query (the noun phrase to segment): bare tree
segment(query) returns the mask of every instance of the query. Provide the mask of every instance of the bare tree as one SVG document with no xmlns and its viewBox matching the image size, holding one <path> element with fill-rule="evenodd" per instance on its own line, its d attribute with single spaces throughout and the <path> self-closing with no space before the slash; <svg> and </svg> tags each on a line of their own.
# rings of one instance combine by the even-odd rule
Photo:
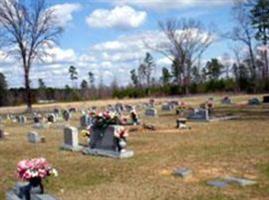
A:
<svg viewBox="0 0 269 200">
<path fill-rule="evenodd" d="M 161 29 L 168 41 L 162 44 L 158 45 L 157 50 L 167 57 L 173 61 L 177 59 L 177 65 L 182 73 L 183 79 L 177 79 L 182 81 L 181 85 L 184 86 L 185 93 L 189 93 L 189 87 L 191 79 L 191 74 L 193 65 L 197 63 L 203 54 L 213 42 L 213 33 L 210 31 L 206 31 L 204 27 L 200 22 L 193 19 L 183 19 L 179 20 L 174 19 L 168 20 L 158 23 Z"/>
<path fill-rule="evenodd" d="M 25 1 L 15 0 L 0 0 L 0 20 L 1 28 L 4 34 L 5 44 L 10 50 L 9 52 L 16 56 L 17 59 L 21 62 L 24 72 L 24 79 L 25 83 L 27 108 L 30 112 L 32 105 L 31 92 L 29 75 L 33 64 L 37 61 L 44 61 L 44 56 L 48 56 L 46 49 L 52 47 L 52 45 L 56 43 L 57 36 L 62 32 L 62 27 L 60 27 L 56 21 L 57 19 L 53 9 L 48 9 L 46 6 L 45 0 L 32 0 L 30 3 Z"/>
<path fill-rule="evenodd" d="M 233 12 L 233 16 L 235 23 L 236 23 L 231 32 L 225 34 L 224 38 L 225 37 L 241 43 L 245 45 L 247 48 L 250 60 L 251 68 L 251 72 L 253 80 L 257 79 L 256 78 L 256 68 L 255 53 L 254 49 L 255 39 L 255 32 L 253 28 L 252 23 L 250 16 L 249 9 L 251 5 L 251 1 L 234 0 Z"/>
</svg>

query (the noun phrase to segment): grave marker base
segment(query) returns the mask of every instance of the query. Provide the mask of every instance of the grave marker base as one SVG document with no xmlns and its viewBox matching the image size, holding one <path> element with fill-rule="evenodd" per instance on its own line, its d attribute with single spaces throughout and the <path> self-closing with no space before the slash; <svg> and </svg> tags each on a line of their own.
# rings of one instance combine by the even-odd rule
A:
<svg viewBox="0 0 269 200">
<path fill-rule="evenodd" d="M 82 150 L 83 148 L 83 146 L 80 146 L 80 145 L 76 147 L 69 145 L 62 145 L 60 149 L 62 150 L 73 151 L 74 152 L 78 152 Z"/>
<path fill-rule="evenodd" d="M 108 150 L 96 149 L 85 148 L 83 151 L 84 154 L 89 155 L 98 156 L 102 156 L 114 158 L 121 158 L 119 159 L 125 158 L 129 158 L 133 156 L 134 154 L 135 153 L 131 150 L 127 150 L 119 152 L 113 151 Z"/>
</svg>

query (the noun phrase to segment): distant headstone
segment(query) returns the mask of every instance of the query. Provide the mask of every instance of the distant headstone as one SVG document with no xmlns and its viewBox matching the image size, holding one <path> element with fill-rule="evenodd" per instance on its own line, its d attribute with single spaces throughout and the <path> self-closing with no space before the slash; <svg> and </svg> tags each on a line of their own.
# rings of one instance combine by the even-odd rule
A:
<svg viewBox="0 0 269 200">
<path fill-rule="evenodd" d="M 207 184 L 214 187 L 220 188 L 224 188 L 228 186 L 228 182 L 227 181 L 217 180 L 211 180 L 213 181 L 208 181 Z"/>
<path fill-rule="evenodd" d="M 269 103 L 269 96 L 263 96 L 263 103 Z"/>
<path fill-rule="evenodd" d="M 28 142 L 33 143 L 38 143 L 42 141 L 42 137 L 36 132 L 29 132 L 27 136 Z"/>
<path fill-rule="evenodd" d="M 249 99 L 248 104 L 249 105 L 255 105 L 253 106 L 257 105 L 260 105 L 261 103 L 259 99 L 257 98 L 251 98 L 253 99 Z"/>
<path fill-rule="evenodd" d="M 73 113 L 77 112 L 77 108 L 73 107 L 68 110 L 70 111 L 68 112 Z"/>
<path fill-rule="evenodd" d="M 62 147 L 63 149 L 68 150 L 75 151 L 79 151 L 83 148 L 79 145 L 78 136 L 78 132 L 77 128 L 73 127 L 65 127 L 64 130 L 64 143 Z"/>
<path fill-rule="evenodd" d="M 54 113 L 52 113 L 48 115 L 47 120 L 48 122 L 55 123 L 56 121 L 56 117 Z"/>
<path fill-rule="evenodd" d="M 89 115 L 86 114 L 80 117 L 80 126 L 83 128 L 87 128 L 91 123 L 91 117 L 90 119 Z"/>
<path fill-rule="evenodd" d="M 165 111 L 172 111 L 174 107 L 172 104 L 167 103 L 163 105 L 162 106 L 162 110 Z"/>
<path fill-rule="evenodd" d="M 63 113 L 63 117 L 65 121 L 69 121 L 71 118 L 71 114 L 68 110 L 64 110 Z"/>
<path fill-rule="evenodd" d="M 58 114 L 59 116 L 60 112 L 60 109 L 56 108 L 54 108 L 53 113 Z"/>
<path fill-rule="evenodd" d="M 23 115 L 19 115 L 17 118 L 18 123 L 23 124 L 27 122 L 27 118 Z"/>
<path fill-rule="evenodd" d="M 154 108 L 150 108 L 152 107 L 148 108 L 145 110 L 145 115 L 148 116 L 153 117 L 157 116 L 157 110 Z"/>
<path fill-rule="evenodd" d="M 246 186 L 254 185 L 258 183 L 255 181 L 243 178 L 233 177 L 234 176 L 229 176 L 225 178 L 225 181 L 228 181 L 229 183 L 233 183 L 243 187 Z"/>
<path fill-rule="evenodd" d="M 189 114 L 188 119 L 192 120 L 203 121 L 207 121 L 211 118 L 209 118 L 209 114 L 207 109 L 195 109 Z"/>
<path fill-rule="evenodd" d="M 109 128 L 104 129 L 94 128 L 90 138 L 90 148 L 86 148 L 82 151 L 86 154 L 95 155 L 106 156 L 116 158 L 125 158 L 132 157 L 134 153 L 130 150 L 126 150 L 125 148 L 127 144 L 125 140 L 121 140 L 115 137 L 115 132 L 121 130 L 121 126 L 111 125 L 107 127 Z"/>
<path fill-rule="evenodd" d="M 0 140 L 5 138 L 5 134 L 3 130 L 1 128 L 0 130 Z"/>
<path fill-rule="evenodd" d="M 133 106 L 132 105 L 128 105 L 128 104 L 124 106 L 124 110 L 127 112 L 131 112 L 133 110 Z"/>
<path fill-rule="evenodd" d="M 187 168 L 179 168 L 174 171 L 174 175 L 179 176 L 183 178 L 186 178 L 192 175 L 192 170 Z"/>
<path fill-rule="evenodd" d="M 227 96 L 225 97 L 221 100 L 221 103 L 225 105 L 229 105 L 233 103 L 232 102 L 231 99 Z"/>
</svg>

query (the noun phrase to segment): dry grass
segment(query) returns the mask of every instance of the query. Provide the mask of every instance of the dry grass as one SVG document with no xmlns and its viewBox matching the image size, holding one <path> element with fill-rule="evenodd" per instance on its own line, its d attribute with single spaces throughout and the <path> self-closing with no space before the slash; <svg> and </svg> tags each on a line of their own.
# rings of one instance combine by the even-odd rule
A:
<svg viewBox="0 0 269 200">
<path fill-rule="evenodd" d="M 184 199 L 207 200 L 269 199 L 269 106 L 250 107 L 238 108 L 238 106 L 227 106 L 216 109 L 221 113 L 235 113 L 243 117 L 239 120 L 205 123 L 190 123 L 192 130 L 180 131 L 175 129 L 176 114 L 172 113 L 160 113 L 159 117 L 151 119 L 142 116 L 145 122 L 156 125 L 159 129 L 154 132 L 143 130 L 139 128 L 137 132 L 132 132 L 129 139 L 129 148 L 135 150 L 135 157 L 125 160 L 116 160 L 107 158 L 86 156 L 79 153 L 75 153 L 59 150 L 63 136 L 62 129 L 56 128 L 37 130 L 40 134 L 46 137 L 47 142 L 43 144 L 29 144 L 26 139 L 26 134 L 31 128 L 31 123 L 22 127 L 15 123 L 4 124 L 6 130 L 11 135 L 5 140 L 0 142 L 0 199 L 4 199 L 4 192 L 14 185 L 16 180 L 15 173 L 17 162 L 22 159 L 41 156 L 46 157 L 59 171 L 61 175 L 57 178 L 51 178 L 45 183 L 47 191 L 64 200 L 83 200 L 94 199 L 98 200 L 131 199 L 147 200 L 154 199 Z M 220 190 L 207 186 L 205 181 L 226 175 L 230 175 L 247 177 L 258 181 L 258 185 L 244 188 L 233 186 Z M 191 178 L 185 180 L 172 176 L 171 172 L 178 167 L 189 167 L 195 172 Z M 193 105 L 198 104 L 207 99 L 207 96 L 186 98 L 185 100 Z M 81 106 L 98 105 L 102 106 L 116 101 L 105 101 L 101 102 L 87 103 Z M 237 96 L 232 99 L 238 103 L 247 100 L 250 96 Z M 70 124 L 78 126 L 78 113 Z M 69 104 L 59 106 L 74 106 Z M 80 105 L 76 102 L 75 107 Z M 6 112 L 11 110 L 1 110 Z M 81 138 L 81 142 L 86 142 Z"/>
</svg>

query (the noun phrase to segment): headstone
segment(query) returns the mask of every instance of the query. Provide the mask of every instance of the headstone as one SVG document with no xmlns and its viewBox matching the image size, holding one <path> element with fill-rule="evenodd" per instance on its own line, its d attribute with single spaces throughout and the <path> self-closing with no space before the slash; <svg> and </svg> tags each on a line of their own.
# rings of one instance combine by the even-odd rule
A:
<svg viewBox="0 0 269 200">
<path fill-rule="evenodd" d="M 54 113 L 52 113 L 48 115 L 47 120 L 47 121 L 51 123 L 55 123 L 56 121 L 56 117 Z"/>
<path fill-rule="evenodd" d="M 132 105 L 128 105 L 128 104 L 124 106 L 126 108 L 124 110 L 127 112 L 131 112 L 133 110 L 133 106 Z"/>
<path fill-rule="evenodd" d="M 124 111 L 124 107 L 121 103 L 117 103 L 115 106 L 115 109 L 117 113 L 122 113 Z"/>
<path fill-rule="evenodd" d="M 162 106 L 162 110 L 165 111 L 172 111 L 173 109 L 174 108 L 172 104 L 167 103 L 163 105 Z"/>
<path fill-rule="evenodd" d="M 81 116 L 80 121 L 80 126 L 83 128 L 87 128 L 90 124 L 91 126 L 91 117 L 90 119 L 89 115 L 85 114 L 86 115 Z"/>
<path fill-rule="evenodd" d="M 232 102 L 231 99 L 227 96 L 225 97 L 221 100 L 221 103 L 225 105 L 229 105 L 233 103 Z"/>
<path fill-rule="evenodd" d="M 258 183 L 255 181 L 243 178 L 233 177 L 234 176 L 229 176 L 224 179 L 230 183 L 233 183 L 243 187 L 246 186 L 254 185 Z"/>
<path fill-rule="evenodd" d="M 5 134 L 3 130 L 1 128 L 0 130 L 0 140 L 5 138 Z"/>
<path fill-rule="evenodd" d="M 71 118 L 71 113 L 69 111 L 65 110 L 63 112 L 63 117 L 65 121 L 69 121 Z"/>
<path fill-rule="evenodd" d="M 115 132 L 121 130 L 122 126 L 113 125 L 108 126 L 108 128 L 104 129 L 105 130 L 101 129 L 94 128 L 90 138 L 90 147 L 83 150 L 84 154 L 96 155 L 112 157 L 113 158 L 125 158 L 132 157 L 134 153 L 130 150 L 125 149 L 126 145 L 126 141 L 125 140 L 121 140 L 115 137 Z"/>
<path fill-rule="evenodd" d="M 207 121 L 211 118 L 209 118 L 209 114 L 207 109 L 195 109 L 189 114 L 188 119 L 192 120 L 203 121 Z"/>
<path fill-rule="evenodd" d="M 37 132 L 29 132 L 27 136 L 28 140 L 28 142 L 33 143 L 38 143 L 42 141 L 42 137 L 40 136 L 39 135 Z"/>
<path fill-rule="evenodd" d="M 73 107 L 68 110 L 70 111 L 68 112 L 73 113 L 77 112 L 77 108 Z"/>
<path fill-rule="evenodd" d="M 175 170 L 174 173 L 175 176 L 179 176 L 183 178 L 186 178 L 192 175 L 192 170 L 187 168 L 179 168 Z"/>
<path fill-rule="evenodd" d="M 269 103 L 269 96 L 263 96 L 263 103 Z"/>
<path fill-rule="evenodd" d="M 262 104 L 261 103 L 259 99 L 257 98 L 251 98 L 253 99 L 249 99 L 248 104 L 249 105 L 254 105 L 252 106 L 258 105 Z"/>
<path fill-rule="evenodd" d="M 147 108 L 145 111 L 145 115 L 148 116 L 153 117 L 157 116 L 157 110 L 154 108 Z"/>
<path fill-rule="evenodd" d="M 228 182 L 227 181 L 215 180 L 211 180 L 213 181 L 208 181 L 207 184 L 214 187 L 220 188 L 224 188 L 228 186 Z"/>
<path fill-rule="evenodd" d="M 26 123 L 27 119 L 24 115 L 19 115 L 17 118 L 18 123 L 22 124 Z"/>
<path fill-rule="evenodd" d="M 75 151 L 79 151 L 83 148 L 79 145 L 78 136 L 78 132 L 77 128 L 73 127 L 65 127 L 64 130 L 64 143 L 62 147 L 63 149 L 68 150 Z"/>
<path fill-rule="evenodd" d="M 59 116 L 60 112 L 60 109 L 56 108 L 54 108 L 53 113 L 58 114 Z"/>
</svg>

